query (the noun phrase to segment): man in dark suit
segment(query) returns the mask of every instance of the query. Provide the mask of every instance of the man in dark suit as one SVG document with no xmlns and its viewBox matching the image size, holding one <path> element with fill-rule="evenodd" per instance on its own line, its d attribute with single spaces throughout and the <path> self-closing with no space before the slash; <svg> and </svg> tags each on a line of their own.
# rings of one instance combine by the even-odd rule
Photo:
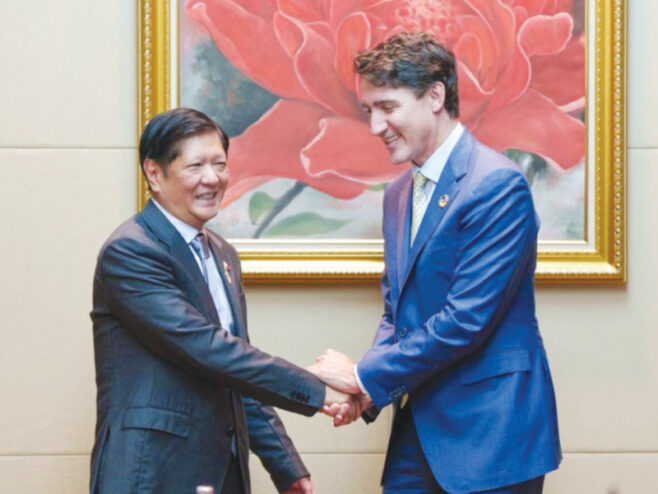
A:
<svg viewBox="0 0 658 494">
<path fill-rule="evenodd" d="M 478 142 L 458 121 L 459 111 L 455 57 L 426 33 L 403 33 L 356 57 L 355 67 L 362 80 L 362 103 L 369 115 L 371 132 L 383 140 L 394 163 L 413 162 L 413 167 L 387 188 L 384 201 L 385 272 L 381 281 L 385 310 L 372 346 L 356 365 L 346 355 L 330 350 L 310 368 L 326 382 L 348 393 L 363 392 L 363 403 L 373 402 L 375 412 L 392 403 L 397 409 L 382 480 L 385 494 L 420 493 L 541 493 L 545 473 L 557 468 L 561 459 L 553 385 L 535 315 L 534 282 L 539 224 L 525 177 L 515 163 Z"/>
<path fill-rule="evenodd" d="M 192 494 L 201 483 L 214 486 L 218 494 L 249 494 L 248 448 L 259 456 L 280 492 L 313 494 L 314 490 L 308 473 L 271 404 L 309 417 L 326 404 L 347 408 L 347 396 L 328 388 L 310 373 L 282 359 L 267 354 L 250 345 L 247 332 L 246 310 L 239 258 L 234 248 L 219 236 L 202 228 L 216 214 L 228 181 L 227 153 L 230 141 L 220 127 L 202 113 L 187 109 L 176 109 L 156 116 L 145 128 L 139 147 L 141 165 L 153 196 L 142 212 L 120 226 L 101 249 L 95 274 L 92 312 L 97 384 L 97 427 L 91 463 L 91 493 L 117 493 Z"/>
</svg>

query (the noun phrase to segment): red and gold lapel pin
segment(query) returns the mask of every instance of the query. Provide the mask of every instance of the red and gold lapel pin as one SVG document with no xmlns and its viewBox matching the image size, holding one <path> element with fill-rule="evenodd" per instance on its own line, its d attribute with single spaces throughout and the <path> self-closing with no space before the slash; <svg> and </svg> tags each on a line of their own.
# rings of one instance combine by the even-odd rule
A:
<svg viewBox="0 0 658 494">
<path fill-rule="evenodd" d="M 230 285 L 232 283 L 231 270 L 231 269 L 227 262 L 225 261 L 223 261 L 223 265 L 225 273 L 226 278 Z"/>
</svg>

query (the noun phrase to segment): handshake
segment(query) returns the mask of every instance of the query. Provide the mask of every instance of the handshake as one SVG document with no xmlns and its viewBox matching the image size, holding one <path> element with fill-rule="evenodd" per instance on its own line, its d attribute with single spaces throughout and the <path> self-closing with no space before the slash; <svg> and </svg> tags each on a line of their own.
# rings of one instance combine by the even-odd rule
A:
<svg viewBox="0 0 658 494">
<path fill-rule="evenodd" d="M 334 426 L 337 427 L 350 424 L 361 416 L 363 412 L 372 406 L 372 400 L 368 395 L 364 394 L 357 383 L 355 371 L 355 363 L 343 353 L 330 349 L 316 359 L 315 363 L 309 366 L 307 370 L 316 376 L 327 385 L 323 408 L 320 410 L 325 414 L 333 418 Z"/>
</svg>

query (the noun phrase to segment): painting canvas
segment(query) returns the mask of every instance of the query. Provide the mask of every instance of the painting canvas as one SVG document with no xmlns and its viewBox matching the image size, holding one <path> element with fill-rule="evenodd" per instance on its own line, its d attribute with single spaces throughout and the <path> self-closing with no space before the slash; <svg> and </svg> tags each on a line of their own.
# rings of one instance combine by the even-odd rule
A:
<svg viewBox="0 0 658 494">
<path fill-rule="evenodd" d="M 584 6 L 582 1 L 545 2 L 437 1 L 337 1 L 188 0 L 180 4 L 180 105 L 200 109 L 219 121 L 231 137 L 231 183 L 224 202 L 224 210 L 210 226 L 228 238 L 381 238 L 381 200 L 385 186 L 408 167 L 391 165 L 382 141 L 372 136 L 358 97 L 358 82 L 351 68 L 355 52 L 372 46 L 399 31 L 426 30 L 455 52 L 458 60 L 462 123 L 481 141 L 520 163 L 530 181 L 542 224 L 540 239 L 580 240 L 584 238 L 585 162 L 585 67 Z"/>
<path fill-rule="evenodd" d="M 167 106 L 185 106 L 202 110 L 221 124 L 231 138 L 229 157 L 231 180 L 219 215 L 207 225 L 238 245 L 244 261 L 254 251 L 283 258 L 301 252 L 321 257 L 325 254 L 375 255 L 380 261 L 374 272 L 381 272 L 381 237 L 382 199 L 386 186 L 411 165 L 392 165 L 382 140 L 372 135 L 359 99 L 360 82 L 352 68 L 354 55 L 402 31 L 427 31 L 457 55 L 461 121 L 479 140 L 517 162 L 527 176 L 540 219 L 540 258 L 571 262 L 563 255 L 595 256 L 588 260 L 610 264 L 610 253 L 604 252 L 615 225 L 604 196 L 614 188 L 609 166 L 623 171 L 623 151 L 613 154 L 614 164 L 601 161 L 611 147 L 623 140 L 623 44 L 623 28 L 607 30 L 611 23 L 623 21 L 623 2 L 567 0 L 171 0 L 166 16 L 147 0 L 142 0 L 144 15 L 157 14 L 168 19 L 164 29 L 170 63 L 165 76 L 171 90 Z M 609 36 L 621 36 L 614 73 L 600 73 Z M 609 100 L 602 93 L 613 82 L 622 93 Z M 604 137 L 614 123 L 615 143 Z M 615 185 L 623 200 L 624 176 Z M 142 28 L 142 49 L 149 33 Z M 558 277 L 566 269 L 561 265 L 554 271 Z M 622 231 L 614 241 L 624 243 Z"/>
</svg>

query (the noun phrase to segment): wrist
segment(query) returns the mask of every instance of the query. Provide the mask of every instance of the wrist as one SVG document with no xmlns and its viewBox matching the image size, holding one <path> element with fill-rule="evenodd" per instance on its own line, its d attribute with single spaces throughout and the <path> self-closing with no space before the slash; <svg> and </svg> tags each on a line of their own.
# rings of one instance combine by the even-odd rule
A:
<svg viewBox="0 0 658 494">
<path fill-rule="evenodd" d="M 364 396 L 370 398 L 370 396 L 368 392 L 360 378 L 358 371 L 358 365 L 359 364 L 355 363 L 353 369 L 354 376 L 356 385 L 356 389 L 357 387 L 359 391 L 358 393 L 359 395 Z"/>
</svg>

